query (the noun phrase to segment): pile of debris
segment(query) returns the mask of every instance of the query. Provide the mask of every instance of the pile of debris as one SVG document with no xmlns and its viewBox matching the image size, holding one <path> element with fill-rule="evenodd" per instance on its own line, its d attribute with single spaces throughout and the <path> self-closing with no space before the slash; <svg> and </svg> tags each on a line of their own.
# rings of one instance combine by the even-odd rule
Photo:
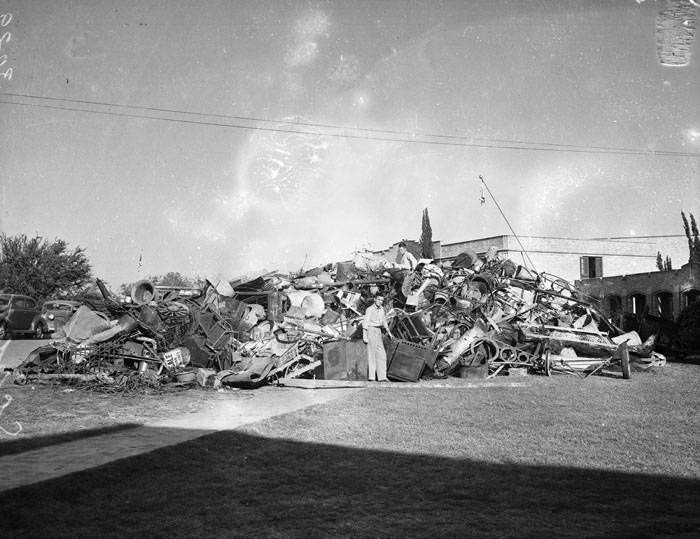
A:
<svg viewBox="0 0 700 539">
<path fill-rule="evenodd" d="M 175 383 L 219 387 L 223 385 L 253 388 L 285 378 L 297 377 L 339 380 L 367 380 L 367 355 L 360 328 L 364 313 L 376 294 L 385 296 L 390 332 L 385 338 L 389 379 L 414 382 L 423 377 L 483 377 L 511 374 L 562 372 L 584 377 L 619 363 L 626 378 L 630 376 L 630 357 L 648 366 L 663 364 L 664 358 L 653 351 L 653 338 L 643 344 L 635 334 L 624 334 L 600 313 L 594 303 L 561 278 L 501 259 L 490 249 L 484 261 L 472 252 L 464 252 L 448 264 L 422 258 L 412 270 L 403 269 L 372 253 L 358 253 L 353 260 L 294 274 L 267 273 L 251 279 L 211 282 L 193 295 L 176 290 L 164 290 L 145 280 L 132 286 L 130 302 L 121 302 L 98 280 L 101 299 L 83 304 L 64 327 L 64 337 L 34 351 L 17 370 L 17 379 L 93 380 L 115 387 L 125 387 L 139 379 L 152 384 Z"/>
</svg>

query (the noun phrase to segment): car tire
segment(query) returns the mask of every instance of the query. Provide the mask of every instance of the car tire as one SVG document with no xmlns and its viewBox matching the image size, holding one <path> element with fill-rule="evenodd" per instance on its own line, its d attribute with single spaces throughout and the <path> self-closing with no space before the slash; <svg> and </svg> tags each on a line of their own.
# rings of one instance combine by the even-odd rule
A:
<svg viewBox="0 0 700 539">
<path fill-rule="evenodd" d="M 33 334 L 34 338 L 37 339 L 44 339 L 45 337 L 45 333 L 43 324 L 39 323 L 38 323 L 35 328 Z"/>
<path fill-rule="evenodd" d="M 0 340 L 5 340 L 10 338 L 10 334 L 7 330 L 5 322 L 0 322 Z"/>
</svg>

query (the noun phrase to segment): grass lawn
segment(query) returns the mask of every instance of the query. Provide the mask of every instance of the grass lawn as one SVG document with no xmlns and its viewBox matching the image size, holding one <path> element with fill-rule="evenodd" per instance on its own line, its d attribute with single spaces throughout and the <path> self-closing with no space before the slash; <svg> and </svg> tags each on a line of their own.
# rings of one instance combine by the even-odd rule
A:
<svg viewBox="0 0 700 539">
<path fill-rule="evenodd" d="M 179 388 L 162 392 L 148 390 L 127 394 L 119 393 L 109 394 L 77 389 L 64 385 L 49 385 L 41 384 L 21 386 L 7 384 L 0 387 L 0 404 L 6 404 L 5 395 L 9 395 L 12 400 L 3 412 L 0 425 L 11 432 L 17 431 L 16 420 L 22 425 L 19 435 L 12 437 L 0 433 L 0 457 L 59 443 L 138 426 L 147 420 L 194 412 L 214 405 L 225 396 L 210 390 L 185 390 Z M 242 392 L 238 392 L 237 398 L 245 398 Z"/>
<path fill-rule="evenodd" d="M 275 536 L 484 536 L 619 537 L 700 536 L 700 402 L 698 365 L 670 364 L 653 372 L 635 374 L 631 380 L 597 376 L 582 380 L 566 376 L 517 378 L 524 386 L 510 387 L 488 385 L 476 388 L 370 388 L 346 398 L 119 461 L 104 466 L 0 494 L 0 536 Z"/>
</svg>

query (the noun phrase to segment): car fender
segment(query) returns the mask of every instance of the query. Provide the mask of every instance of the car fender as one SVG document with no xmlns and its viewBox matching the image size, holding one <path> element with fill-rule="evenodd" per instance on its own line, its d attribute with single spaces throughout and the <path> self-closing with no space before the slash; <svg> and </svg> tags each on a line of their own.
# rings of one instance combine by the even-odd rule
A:
<svg viewBox="0 0 700 539">
<path fill-rule="evenodd" d="M 46 330 L 46 326 L 47 327 L 42 315 L 36 315 L 33 320 L 30 328 L 32 332 L 36 329 L 38 324 L 41 324 Z"/>
</svg>

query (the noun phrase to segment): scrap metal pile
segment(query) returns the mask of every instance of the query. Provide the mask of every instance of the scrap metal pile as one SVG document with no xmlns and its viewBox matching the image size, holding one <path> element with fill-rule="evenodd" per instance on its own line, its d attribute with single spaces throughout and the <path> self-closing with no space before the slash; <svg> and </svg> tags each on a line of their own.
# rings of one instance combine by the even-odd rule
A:
<svg viewBox="0 0 700 539">
<path fill-rule="evenodd" d="M 435 351 L 436 357 L 431 367 L 434 374 L 440 376 L 457 373 L 461 376 L 487 377 L 502 374 L 516 374 L 537 373 L 547 375 L 557 372 L 586 377 L 613 365 L 620 367 L 625 378 L 630 376 L 630 358 L 649 364 L 660 365 L 665 359 L 653 352 L 654 338 L 643 344 L 635 333 L 624 333 L 611 324 L 597 308 L 594 299 L 585 297 L 568 282 L 549 273 L 537 273 L 509 260 L 500 260 L 493 250 L 484 262 L 471 252 L 458 256 L 448 268 L 428 263 L 407 277 L 401 291 L 407 298 L 406 304 L 415 306 L 412 313 L 402 309 L 396 313 L 392 332 Z"/>
<path fill-rule="evenodd" d="M 294 377 L 343 380 L 367 380 L 366 352 L 361 329 L 362 316 L 376 294 L 385 295 L 390 332 L 385 338 L 389 379 L 407 381 L 453 375 L 485 377 L 505 374 L 565 372 L 583 377 L 618 363 L 628 378 L 630 353 L 648 364 L 658 364 L 664 359 L 653 351 L 653 340 L 645 343 L 611 325 L 588 298 L 584 298 L 570 283 L 546 273 L 538 273 L 489 252 L 485 261 L 467 251 L 446 264 L 424 259 L 412 270 L 402 269 L 372 253 L 358 253 L 353 260 L 294 274 L 267 273 L 252 279 L 211 282 L 191 296 L 177 290 L 163 290 L 144 280 L 132 287 L 130 302 L 120 301 L 98 281 L 102 297 L 85 303 L 64 326 L 65 337 L 32 352 L 18 370 L 18 380 L 45 378 L 88 380 L 110 387 L 128 387 L 136 380 L 156 385 L 167 383 L 252 387 Z"/>
</svg>

